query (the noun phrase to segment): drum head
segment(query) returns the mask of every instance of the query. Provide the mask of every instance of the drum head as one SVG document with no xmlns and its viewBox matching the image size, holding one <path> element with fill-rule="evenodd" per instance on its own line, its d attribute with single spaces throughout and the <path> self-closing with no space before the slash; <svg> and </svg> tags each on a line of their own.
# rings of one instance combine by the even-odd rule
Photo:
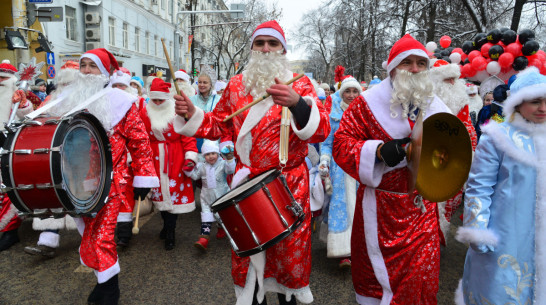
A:
<svg viewBox="0 0 546 305">
<path fill-rule="evenodd" d="M 62 142 L 62 151 L 57 160 L 52 160 L 52 167 L 59 167 L 53 170 L 54 176 L 55 184 L 62 183 L 62 191 L 57 192 L 63 203 L 68 199 L 69 203 L 65 208 L 77 215 L 88 214 L 96 212 L 106 203 L 110 188 L 112 176 L 112 157 L 108 137 L 100 122 L 91 114 L 82 112 L 76 115 L 69 122 L 66 131 L 59 137 Z"/>
</svg>

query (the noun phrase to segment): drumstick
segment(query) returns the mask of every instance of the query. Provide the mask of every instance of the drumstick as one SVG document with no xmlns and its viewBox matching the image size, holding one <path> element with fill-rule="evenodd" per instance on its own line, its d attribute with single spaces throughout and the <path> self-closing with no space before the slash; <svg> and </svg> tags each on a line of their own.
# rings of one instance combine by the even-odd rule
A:
<svg viewBox="0 0 546 305">
<path fill-rule="evenodd" d="M 251 107 L 256 104 L 264 100 L 270 96 L 271 95 L 267 93 L 267 94 L 257 99 L 238 110 L 227 117 L 222 121 L 225 122 L 231 119 L 237 115 Z M 304 74 L 300 74 L 295 77 L 284 83 L 282 84 L 286 85 L 289 85 L 304 76 Z"/>
<path fill-rule="evenodd" d="M 140 210 L 141 197 L 139 195 L 138 200 L 137 209 L 135 223 L 134 222 L 134 227 L 132 229 L 132 233 L 136 235 L 137 234 L 139 233 L 139 229 L 138 225 Z"/>
<path fill-rule="evenodd" d="M 174 86 L 177 93 L 177 95 L 181 95 L 181 92 L 176 82 L 174 71 L 170 59 L 166 46 L 164 39 L 165 38 L 161 38 L 161 40 L 163 47 L 164 52 L 169 68 L 171 76 L 171 77 L 173 80 Z M 185 114 L 184 117 L 187 118 L 187 114 Z"/>
</svg>

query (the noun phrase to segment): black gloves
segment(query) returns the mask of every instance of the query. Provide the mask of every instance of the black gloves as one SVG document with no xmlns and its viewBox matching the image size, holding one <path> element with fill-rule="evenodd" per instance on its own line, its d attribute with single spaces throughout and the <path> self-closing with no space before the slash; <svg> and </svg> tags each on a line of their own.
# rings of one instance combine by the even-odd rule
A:
<svg viewBox="0 0 546 305">
<path fill-rule="evenodd" d="M 134 195 L 134 199 L 137 200 L 140 196 L 141 200 L 144 200 L 146 196 L 149 192 L 151 189 L 152 188 L 148 188 L 134 187 L 134 191 L 133 189 Z"/>
<path fill-rule="evenodd" d="M 385 143 L 378 148 L 381 158 L 385 163 L 388 167 L 393 167 L 400 163 L 406 156 L 406 150 L 401 146 L 408 143 L 412 140 L 409 137 L 401 139 L 395 139 L 391 141 Z"/>
</svg>

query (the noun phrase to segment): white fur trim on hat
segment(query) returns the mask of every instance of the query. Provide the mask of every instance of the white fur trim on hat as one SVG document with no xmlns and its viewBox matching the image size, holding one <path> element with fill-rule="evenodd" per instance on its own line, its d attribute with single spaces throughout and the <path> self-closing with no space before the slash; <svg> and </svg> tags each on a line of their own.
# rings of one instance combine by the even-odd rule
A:
<svg viewBox="0 0 546 305">
<path fill-rule="evenodd" d="M 150 91 L 148 96 L 149 96 L 150 100 L 151 99 L 168 100 L 169 99 L 172 97 L 170 93 L 159 91 Z"/>
<path fill-rule="evenodd" d="M 346 89 L 351 88 L 355 88 L 360 92 L 358 93 L 362 93 L 362 88 L 361 86 L 355 78 L 351 77 L 347 77 L 342 81 L 340 89 L 338 90 L 340 95 L 341 96 Z"/>
<path fill-rule="evenodd" d="M 503 104 L 503 109 L 505 116 L 510 117 L 514 112 L 516 107 L 525 101 L 529 101 L 539 97 L 546 97 L 546 76 L 540 74 L 536 67 L 530 67 L 519 73 L 515 81 L 510 85 L 510 95 Z"/>
<path fill-rule="evenodd" d="M 108 78 L 110 75 L 111 74 L 107 71 L 99 57 L 97 55 L 90 53 L 85 53 L 81 56 L 80 61 L 80 63 L 82 58 L 88 58 L 92 60 L 97 66 L 103 75 L 107 76 Z"/>
<path fill-rule="evenodd" d="M 128 87 L 130 86 L 131 78 L 131 76 L 127 74 L 120 71 L 115 72 L 110 78 L 110 82 L 112 85 L 117 84 L 122 84 Z"/>
<path fill-rule="evenodd" d="M 406 58 L 411 55 L 414 55 L 425 58 L 427 61 L 427 68 L 429 64 L 428 62 L 429 60 L 428 54 L 424 51 L 419 49 L 409 49 L 411 50 L 404 51 L 400 53 L 387 64 L 386 69 L 389 74 L 394 69 Z"/>
<path fill-rule="evenodd" d="M 201 150 L 202 154 L 204 155 L 208 153 L 214 153 L 212 152 L 219 154 L 220 152 L 218 144 L 219 143 L 215 141 L 205 140 L 202 145 Z"/>
<path fill-rule="evenodd" d="M 439 82 L 449 78 L 459 78 L 461 74 L 460 73 L 460 69 L 458 65 L 454 64 L 446 64 L 448 65 L 443 65 L 439 67 L 431 67 L 430 71 L 430 75 L 431 79 L 435 82 Z"/>
<path fill-rule="evenodd" d="M 253 34 L 251 38 L 251 49 L 253 44 L 254 40 L 257 36 L 271 36 L 279 40 L 283 46 L 284 50 L 284 52 L 287 52 L 287 45 L 285 39 L 281 33 L 276 30 L 272 28 L 262 28 L 257 30 L 253 33 Z"/>
<path fill-rule="evenodd" d="M 182 79 L 188 82 L 189 82 L 190 78 L 188 74 L 182 71 L 176 71 L 175 74 L 175 79 Z"/>
</svg>

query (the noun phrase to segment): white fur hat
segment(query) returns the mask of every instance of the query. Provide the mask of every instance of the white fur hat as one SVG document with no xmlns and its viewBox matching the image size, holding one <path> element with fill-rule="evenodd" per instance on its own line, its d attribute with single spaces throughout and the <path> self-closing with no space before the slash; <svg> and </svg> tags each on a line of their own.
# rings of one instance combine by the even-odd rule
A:
<svg viewBox="0 0 546 305">
<path fill-rule="evenodd" d="M 118 70 L 110 77 L 110 81 L 112 85 L 116 84 L 120 84 L 124 85 L 128 87 L 130 86 L 131 78 L 131 76 L 127 74 L 122 72 L 123 71 Z"/>
<path fill-rule="evenodd" d="M 220 153 L 219 146 L 217 141 L 204 140 L 201 150 L 202 154 L 204 155 L 208 153 L 212 153 L 213 152 L 218 154 Z"/>
<path fill-rule="evenodd" d="M 340 89 L 338 90 L 340 93 L 340 97 L 346 89 L 351 88 L 355 88 L 360 92 L 358 93 L 362 93 L 362 88 L 358 81 L 353 77 L 352 76 L 348 76 L 343 79 Z"/>
<path fill-rule="evenodd" d="M 531 66 L 518 74 L 516 80 L 510 85 L 510 95 L 503 104 L 504 108 L 503 107 L 504 112 L 507 117 L 514 113 L 515 107 L 519 105 L 523 102 L 532 100 L 541 97 L 546 97 L 546 76 L 540 74 L 537 68 L 533 66 Z"/>
</svg>

